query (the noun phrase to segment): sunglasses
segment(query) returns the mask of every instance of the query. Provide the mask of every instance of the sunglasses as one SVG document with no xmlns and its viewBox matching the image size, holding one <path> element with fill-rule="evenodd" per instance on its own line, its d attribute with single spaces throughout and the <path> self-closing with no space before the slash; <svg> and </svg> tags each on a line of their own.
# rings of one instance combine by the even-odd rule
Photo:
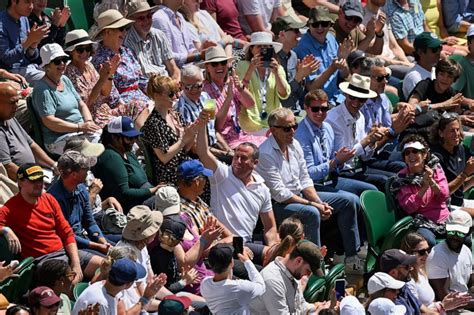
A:
<svg viewBox="0 0 474 315">
<path fill-rule="evenodd" d="M 151 14 L 146 14 L 148 15 L 141 16 L 134 18 L 135 21 L 142 22 L 147 20 L 151 20 L 153 15 Z"/>
<path fill-rule="evenodd" d="M 433 52 L 431 53 L 437 53 L 441 51 L 442 49 L 442 47 L 440 46 L 435 48 L 431 48 L 429 49 Z"/>
<path fill-rule="evenodd" d="M 461 232 L 455 231 L 448 231 L 447 234 L 448 236 L 452 236 L 460 238 L 465 238 L 466 236 L 466 234 Z"/>
<path fill-rule="evenodd" d="M 390 77 L 390 76 L 391 75 L 387 74 L 384 76 L 376 76 L 372 77 L 375 78 L 377 82 L 381 83 L 383 80 L 387 80 L 388 81 Z"/>
<path fill-rule="evenodd" d="M 358 24 L 359 24 L 363 21 L 362 20 L 360 17 L 354 16 L 348 16 L 345 14 L 344 14 L 346 21 L 350 22 L 354 22 Z"/>
<path fill-rule="evenodd" d="M 172 98 L 176 97 L 178 93 L 176 92 L 174 92 L 172 91 L 168 93 L 167 96 L 172 99 Z"/>
<path fill-rule="evenodd" d="M 421 152 L 422 152 L 422 151 L 412 148 L 408 148 L 410 149 L 406 149 L 403 153 L 404 156 L 407 156 L 411 154 L 417 154 Z"/>
<path fill-rule="evenodd" d="M 421 256 L 427 255 L 431 252 L 431 248 L 425 248 L 427 249 L 415 250 L 414 253 L 416 253 Z"/>
<path fill-rule="evenodd" d="M 80 46 L 75 48 L 76 52 L 80 54 L 84 53 L 85 52 L 90 53 L 92 50 L 92 46 L 88 45 L 86 46 Z"/>
<path fill-rule="evenodd" d="M 366 102 L 367 100 L 368 99 L 356 97 L 351 95 L 348 95 L 349 99 L 353 101 Z"/>
<path fill-rule="evenodd" d="M 287 29 L 284 31 L 290 32 L 290 31 L 295 33 L 298 34 L 300 33 L 300 30 L 298 29 Z"/>
<path fill-rule="evenodd" d="M 57 58 L 52 61 L 53 64 L 56 65 L 60 65 L 62 63 L 66 64 L 69 60 L 69 58 L 65 57 L 59 57 L 61 58 Z"/>
<path fill-rule="evenodd" d="M 298 124 L 294 124 L 296 125 L 286 126 L 273 126 L 273 127 L 281 129 L 286 133 L 290 132 L 290 131 L 294 130 L 296 131 L 298 127 Z"/>
<path fill-rule="evenodd" d="M 192 90 L 193 89 L 202 89 L 203 85 L 202 83 L 195 83 L 197 84 L 192 84 L 184 85 L 184 89 L 188 91 Z"/>
<path fill-rule="evenodd" d="M 331 22 L 329 21 L 316 21 L 318 22 L 314 22 L 310 25 L 314 28 L 317 28 L 321 27 L 326 28 L 330 26 L 331 24 Z"/>
<path fill-rule="evenodd" d="M 315 106 L 311 107 L 310 105 L 311 112 L 315 113 L 319 112 L 326 113 L 329 109 L 329 107 L 325 106 L 326 107 Z"/>
<path fill-rule="evenodd" d="M 217 67 L 218 65 L 225 66 L 227 65 L 228 61 L 226 60 L 218 62 L 210 62 L 210 65 L 213 67 Z"/>
<path fill-rule="evenodd" d="M 119 30 L 121 32 L 127 31 L 129 28 L 129 26 L 124 26 L 116 29 Z"/>
</svg>

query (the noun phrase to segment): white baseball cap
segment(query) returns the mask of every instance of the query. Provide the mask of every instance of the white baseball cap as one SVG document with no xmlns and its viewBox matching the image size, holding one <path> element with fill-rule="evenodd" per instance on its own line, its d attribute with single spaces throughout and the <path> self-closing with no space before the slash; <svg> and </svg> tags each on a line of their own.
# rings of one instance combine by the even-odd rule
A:
<svg viewBox="0 0 474 315">
<path fill-rule="evenodd" d="M 371 277 L 370 278 L 367 285 L 368 293 L 372 294 L 386 288 L 391 289 L 401 289 L 405 284 L 405 282 L 394 279 L 393 277 L 386 273 L 382 272 L 377 272 Z"/>
<path fill-rule="evenodd" d="M 455 210 L 450 213 L 447 220 L 446 221 L 446 231 L 457 231 L 466 234 L 468 233 L 472 225 L 472 220 L 471 215 L 469 215 L 466 211 L 462 210 Z"/>
<path fill-rule="evenodd" d="M 341 300 L 340 305 L 340 315 L 366 315 L 364 307 L 355 296 L 348 295 Z"/>
<path fill-rule="evenodd" d="M 466 37 L 469 37 L 474 35 L 474 25 L 472 24 L 471 24 L 468 29 L 466 35 Z"/>
<path fill-rule="evenodd" d="M 390 300 L 386 298 L 377 298 L 371 302 L 368 308 L 368 312 L 369 311 L 371 315 L 404 315 L 406 312 L 406 307 L 402 305 L 396 305 Z"/>
<path fill-rule="evenodd" d="M 164 187 L 160 187 L 157 191 L 155 197 L 155 210 L 162 212 L 163 216 L 167 216 L 172 215 L 179 214 L 181 207 L 181 203 L 179 194 L 175 188 L 171 186 L 166 186 Z"/>
</svg>

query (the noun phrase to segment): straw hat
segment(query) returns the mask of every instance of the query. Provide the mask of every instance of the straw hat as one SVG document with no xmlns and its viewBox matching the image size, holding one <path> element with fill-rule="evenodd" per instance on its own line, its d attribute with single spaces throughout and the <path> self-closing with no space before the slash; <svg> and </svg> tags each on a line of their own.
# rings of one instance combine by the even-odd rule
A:
<svg viewBox="0 0 474 315">
<path fill-rule="evenodd" d="M 48 64 L 53 60 L 59 57 L 65 57 L 69 58 L 69 56 L 65 53 L 60 45 L 56 43 L 51 43 L 53 44 L 47 44 L 43 46 L 40 50 L 40 55 L 42 62 L 40 66 L 40 67 L 44 67 Z"/>
<path fill-rule="evenodd" d="M 224 49 L 219 45 L 208 48 L 205 53 L 205 61 L 203 61 L 198 65 L 203 65 L 208 63 L 224 61 L 229 60 L 233 60 L 233 57 L 228 57 Z"/>
<path fill-rule="evenodd" d="M 90 44 L 96 46 L 97 44 L 96 42 L 92 41 L 88 34 L 85 30 L 81 29 L 76 29 L 78 30 L 74 30 L 67 33 L 65 39 L 65 47 L 64 51 L 65 51 L 69 52 L 74 50 L 77 46 L 85 45 L 89 45 Z"/>
<path fill-rule="evenodd" d="M 117 10 L 113 9 L 109 9 L 100 14 L 97 19 L 97 23 L 98 27 L 96 32 L 94 36 L 94 39 L 98 37 L 103 30 L 108 29 L 114 29 L 123 27 L 134 23 L 134 21 L 127 19 Z"/>
<path fill-rule="evenodd" d="M 357 74 L 353 74 L 349 82 L 343 82 L 339 84 L 339 88 L 345 93 L 358 98 L 363 98 L 367 99 L 376 97 L 377 93 L 371 90 L 370 89 L 370 85 L 371 81 L 369 77 L 364 76 Z"/>
<path fill-rule="evenodd" d="M 244 52 L 247 52 L 250 46 L 259 45 L 272 45 L 276 54 L 277 53 L 282 49 L 282 44 L 277 42 L 272 41 L 272 34 L 268 32 L 255 32 L 251 34 L 251 41 L 244 46 L 243 49 Z"/>
<path fill-rule="evenodd" d="M 150 7 L 149 3 L 145 1 L 135 1 L 128 3 L 128 12 L 127 17 L 129 17 L 135 14 L 150 11 L 152 13 L 158 10 L 158 6 L 156 6 Z"/>
</svg>

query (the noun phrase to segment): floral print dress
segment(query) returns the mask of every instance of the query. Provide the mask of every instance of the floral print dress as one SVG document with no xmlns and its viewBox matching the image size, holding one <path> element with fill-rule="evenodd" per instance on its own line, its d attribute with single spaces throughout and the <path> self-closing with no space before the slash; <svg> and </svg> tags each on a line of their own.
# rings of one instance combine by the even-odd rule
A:
<svg viewBox="0 0 474 315">
<path fill-rule="evenodd" d="M 147 79 L 142 73 L 141 67 L 137 59 L 129 49 L 125 47 L 121 47 L 119 51 L 121 58 L 120 63 L 114 76 L 113 82 L 118 91 L 120 99 L 128 106 L 129 116 L 134 119 L 145 109 L 154 102 L 142 91 L 145 89 L 147 83 Z M 100 69 L 100 65 L 106 62 L 116 54 L 111 50 L 100 43 L 95 54 L 92 58 L 91 62 L 97 70 Z M 112 102 L 116 101 L 114 98 Z"/>
</svg>

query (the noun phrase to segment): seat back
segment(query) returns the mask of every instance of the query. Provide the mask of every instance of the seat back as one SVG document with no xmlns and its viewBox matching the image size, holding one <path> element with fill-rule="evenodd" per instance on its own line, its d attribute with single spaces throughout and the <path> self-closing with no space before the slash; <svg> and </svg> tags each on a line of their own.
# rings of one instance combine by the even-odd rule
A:
<svg viewBox="0 0 474 315">
<path fill-rule="evenodd" d="M 33 262 L 34 260 L 31 256 L 21 261 L 17 268 L 18 277 L 6 279 L 3 283 L 0 284 L 0 292 L 7 298 L 9 302 L 16 303 L 20 302 L 21 297 L 29 290 L 32 283 L 35 267 Z"/>
<path fill-rule="evenodd" d="M 326 278 L 326 287 L 325 298 L 326 300 L 330 299 L 330 294 L 334 288 L 336 280 L 339 279 L 344 279 L 345 277 L 345 268 L 344 264 L 336 264 L 326 275 L 325 280 Z"/>
<path fill-rule="evenodd" d="M 41 126 L 41 122 L 39 117 L 35 111 L 34 108 L 33 104 L 33 100 L 31 96 L 30 96 L 26 98 L 27 104 L 27 106 L 28 112 L 30 116 L 30 120 L 32 125 L 32 130 L 33 134 L 31 136 L 36 143 L 43 149 L 45 149 L 44 145 L 44 141 Z"/>
<path fill-rule="evenodd" d="M 326 281 L 324 277 L 318 277 L 314 275 L 311 275 L 309 279 L 305 290 L 303 294 L 305 299 L 308 303 L 313 303 L 324 300 L 326 293 Z"/>
<path fill-rule="evenodd" d="M 381 248 L 382 252 L 388 249 L 399 248 L 402 240 L 409 232 L 413 230 L 412 223 L 413 219 L 410 215 L 398 221 L 394 224 L 385 238 Z"/>
<path fill-rule="evenodd" d="M 390 209 L 394 211 L 395 215 L 395 220 L 399 220 L 407 216 L 407 213 L 401 209 L 396 199 L 396 196 L 392 194 L 390 188 L 393 182 L 396 178 L 397 177 L 393 176 L 389 178 L 385 184 L 385 193 L 387 205 L 388 209 Z"/>
<path fill-rule="evenodd" d="M 81 294 L 89 285 L 89 283 L 85 282 L 79 282 L 74 286 L 73 291 L 74 300 L 77 301 L 78 298 Z"/>
</svg>

